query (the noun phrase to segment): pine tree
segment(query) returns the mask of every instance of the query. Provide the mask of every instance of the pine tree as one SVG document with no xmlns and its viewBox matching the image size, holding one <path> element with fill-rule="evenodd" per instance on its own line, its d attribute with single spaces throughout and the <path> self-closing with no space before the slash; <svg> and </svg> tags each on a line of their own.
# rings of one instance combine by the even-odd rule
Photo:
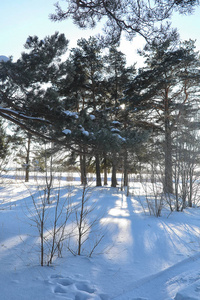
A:
<svg viewBox="0 0 200 300">
<path fill-rule="evenodd" d="M 125 103 L 122 109 L 121 103 L 124 96 L 124 91 L 127 87 L 128 83 L 133 79 L 136 72 L 135 66 L 126 67 L 126 60 L 125 56 L 122 52 L 117 50 L 114 46 L 109 49 L 109 55 L 106 57 L 108 77 L 109 106 L 110 114 L 110 119 L 115 122 L 116 121 L 115 125 L 120 125 L 122 125 L 120 129 L 126 130 L 126 124 L 129 118 L 127 114 L 129 113 L 125 114 Z M 123 169 L 125 174 L 124 178 L 125 178 L 124 182 L 127 186 L 127 166 L 128 168 L 127 160 L 126 141 L 124 144 L 122 136 L 120 140 L 119 138 L 120 147 L 123 147 L 124 151 L 123 152 L 123 158 L 124 162 L 123 165 Z M 116 186 L 117 181 L 116 178 L 117 165 L 116 167 L 117 155 L 115 149 L 113 149 L 112 158 L 113 156 L 112 162 L 113 166 L 112 179 L 112 186 Z M 116 126 L 116 128 L 112 126 L 113 134 L 116 130 L 116 137 L 120 137 L 120 133 L 119 126 Z"/>
<path fill-rule="evenodd" d="M 171 41 L 166 41 L 163 45 L 146 46 L 144 54 L 146 58 L 147 68 L 140 71 L 140 73 L 134 80 L 128 93 L 130 97 L 129 100 L 133 109 L 137 103 L 139 104 L 138 115 L 142 112 L 148 126 L 155 130 L 159 128 L 163 134 L 164 144 L 163 142 L 164 154 L 165 175 L 164 178 L 164 189 L 166 193 L 173 193 L 173 146 L 173 131 L 176 125 L 177 121 L 180 117 L 184 108 L 188 106 L 190 99 L 196 93 L 194 88 L 197 84 L 199 75 L 198 68 L 199 61 L 197 55 L 194 51 L 194 46 L 193 42 L 186 43 L 176 48 Z"/>
<path fill-rule="evenodd" d="M 0 99 L 2 107 L 0 109 L 0 116 L 12 122 L 33 134 L 46 138 L 50 138 L 51 137 L 45 134 L 46 128 L 50 126 L 58 111 L 52 110 L 58 107 L 59 102 L 54 90 L 54 97 L 52 97 L 52 90 L 46 88 L 47 85 L 53 85 L 60 73 L 59 66 L 61 64 L 60 59 L 61 55 L 66 52 L 68 42 L 63 34 L 56 33 L 53 35 L 40 40 L 37 36 L 27 38 L 25 45 L 26 52 L 22 53 L 21 58 L 16 61 L 15 63 L 10 60 L 6 62 L 2 62 L 0 68 Z M 35 128 L 36 123 L 38 127 Z"/>
<path fill-rule="evenodd" d="M 73 127 L 71 137 L 79 146 L 82 173 L 85 178 L 86 168 L 85 164 L 86 160 L 85 153 L 93 152 L 96 159 L 96 168 L 97 186 L 101 185 L 99 152 L 94 150 L 98 148 L 94 145 L 94 135 L 92 122 L 90 115 L 95 117 L 102 105 L 103 91 L 101 82 L 103 77 L 103 64 L 101 54 L 101 47 L 98 43 L 97 39 L 91 37 L 87 40 L 83 39 L 78 40 L 76 48 L 72 49 L 69 59 L 66 63 L 66 68 L 67 74 L 66 79 L 61 80 L 60 88 L 61 94 L 64 98 L 65 107 L 74 113 L 77 113 L 76 127 Z"/>
<path fill-rule="evenodd" d="M 97 23 L 103 20 L 104 28 L 106 35 L 105 41 L 109 44 L 115 44 L 119 41 L 123 32 L 130 40 L 138 34 L 148 41 L 156 39 L 160 41 L 165 40 L 167 36 L 173 35 L 175 31 L 170 29 L 170 25 L 167 21 L 172 15 L 175 12 L 186 14 L 190 13 L 194 10 L 195 6 L 200 4 L 198 0 L 154 0 L 156 1 L 139 0 L 135 1 L 131 0 L 126 1 L 124 0 L 113 0 L 109 1 L 99 0 L 90 1 L 82 0 L 65 0 L 66 10 L 61 7 L 58 1 L 56 5 L 56 12 L 49 17 L 54 21 L 61 21 L 71 17 L 74 23 L 78 25 L 80 28 L 95 27 Z"/>
</svg>

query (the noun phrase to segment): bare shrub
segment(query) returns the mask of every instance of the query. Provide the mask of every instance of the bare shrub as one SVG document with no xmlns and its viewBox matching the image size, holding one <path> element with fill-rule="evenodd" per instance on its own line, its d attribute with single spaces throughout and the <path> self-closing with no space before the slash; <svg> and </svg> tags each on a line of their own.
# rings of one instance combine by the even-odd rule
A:
<svg viewBox="0 0 200 300">
<path fill-rule="evenodd" d="M 101 217 L 95 215 L 96 204 L 94 201 L 91 205 L 89 202 L 90 196 L 92 189 L 91 185 L 83 185 L 81 196 L 81 200 L 79 204 L 75 208 L 75 228 L 73 237 L 76 239 L 76 250 L 73 250 L 72 246 L 69 245 L 69 250 L 75 255 L 80 255 L 84 252 L 83 245 L 88 241 L 92 242 L 87 250 L 89 257 L 93 254 L 95 250 L 102 240 L 105 234 L 102 231 L 100 224 Z"/>
<path fill-rule="evenodd" d="M 31 192 L 31 197 L 33 205 L 32 210 L 27 204 L 26 206 L 29 214 L 29 218 L 36 228 L 39 234 L 40 246 L 40 263 L 42 267 L 45 263 L 49 266 L 52 262 L 55 255 L 59 257 L 61 256 L 62 248 L 62 243 L 68 236 L 65 230 L 68 219 L 71 213 L 71 208 L 70 195 L 61 201 L 60 192 L 60 188 L 57 189 L 54 199 L 50 205 L 49 202 L 49 192 L 48 188 L 41 190 L 38 186 L 37 193 L 33 194 Z"/>
</svg>

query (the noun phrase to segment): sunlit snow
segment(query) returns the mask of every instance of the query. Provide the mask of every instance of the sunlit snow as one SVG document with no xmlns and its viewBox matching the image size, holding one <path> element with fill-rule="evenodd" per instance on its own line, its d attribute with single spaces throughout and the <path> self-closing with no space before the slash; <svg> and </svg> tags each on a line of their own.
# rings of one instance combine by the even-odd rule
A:
<svg viewBox="0 0 200 300">
<path fill-rule="evenodd" d="M 22 174 L 12 173 L 7 173 L 1 186 L 1 216 L 0 253 L 1 267 L 0 271 L 1 293 L 0 299 L 5 300 L 54 300 L 58 299 L 77 300 L 113 300 L 184 300 L 188 299 L 200 300 L 200 272 L 199 268 L 200 260 L 199 244 L 200 230 L 199 222 L 200 218 L 200 208 L 190 208 L 183 211 L 170 213 L 166 207 L 163 211 L 162 216 L 158 218 L 148 213 L 148 208 L 145 198 L 145 192 L 137 181 L 130 183 L 130 195 L 126 196 L 126 191 L 110 187 L 111 180 L 109 176 L 107 187 L 95 187 L 94 175 L 91 175 L 90 185 L 87 196 L 88 204 L 95 207 L 94 211 L 87 218 L 92 221 L 96 218 L 100 218 L 96 229 L 88 232 L 81 256 L 74 256 L 71 250 L 76 250 L 77 238 L 77 231 L 73 231 L 76 226 L 76 212 L 72 211 L 65 230 L 73 232 L 70 237 L 66 237 L 62 249 L 62 257 L 55 256 L 51 267 L 40 267 L 40 237 L 36 224 L 33 220 L 36 213 L 33 199 L 42 200 L 41 195 L 38 191 L 38 186 L 45 187 L 45 177 L 43 173 L 31 173 L 29 183 L 24 184 Z M 80 183 L 79 174 L 55 174 L 51 203 L 46 206 L 48 227 L 44 229 L 46 235 L 52 233 L 53 215 L 58 190 L 62 204 L 67 198 L 74 208 L 79 206 L 82 195 L 83 188 Z M 102 235 L 102 239 L 92 255 L 88 257 L 92 247 Z M 120 184 L 120 175 L 117 180 Z M 45 259 L 48 258 L 45 251 Z"/>
</svg>

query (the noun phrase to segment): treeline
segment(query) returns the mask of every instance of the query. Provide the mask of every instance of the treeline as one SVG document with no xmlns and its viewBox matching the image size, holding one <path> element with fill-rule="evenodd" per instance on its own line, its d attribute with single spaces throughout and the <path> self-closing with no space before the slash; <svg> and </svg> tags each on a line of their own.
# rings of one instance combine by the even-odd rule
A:
<svg viewBox="0 0 200 300">
<path fill-rule="evenodd" d="M 39 141 L 45 141 L 47 154 L 41 151 L 43 159 L 52 155 L 59 154 L 59 164 L 67 167 L 77 166 L 77 160 L 81 174 L 81 180 L 84 185 L 87 181 L 87 174 L 90 170 L 96 173 L 96 186 L 102 186 L 101 173 L 104 172 L 104 184 L 107 184 L 107 171 L 112 169 L 112 187 L 117 185 L 116 173 L 120 170 L 124 175 L 124 186 L 128 185 L 128 174 L 142 172 L 146 169 L 152 168 L 152 174 L 160 173 L 164 192 L 170 194 L 176 193 L 176 182 L 183 182 L 183 175 L 187 183 L 189 177 L 193 180 L 194 165 L 198 165 L 199 157 L 199 80 L 200 76 L 199 63 L 199 56 L 195 49 L 195 42 L 191 40 L 183 42 L 168 38 L 163 44 L 157 43 L 147 44 L 139 54 L 145 58 L 144 68 L 137 69 L 136 64 L 132 66 L 126 66 L 126 56 L 114 46 L 107 48 L 95 37 L 78 40 L 77 47 L 68 50 L 68 41 L 63 34 L 56 33 L 41 40 L 36 36 L 28 38 L 24 46 L 26 50 L 15 63 L 11 59 L 0 64 L 0 116 L 13 124 L 12 129 L 15 133 L 15 142 L 18 133 L 21 139 L 26 135 L 26 140 L 30 143 L 33 137 Z M 29 158 L 27 153 L 25 164 L 28 171 L 29 165 Z M 1 144 L 5 146 L 5 137 L 2 133 Z M 41 159 L 41 155 L 37 154 L 37 160 Z M 25 152 L 29 153 L 28 146 Z"/>
</svg>

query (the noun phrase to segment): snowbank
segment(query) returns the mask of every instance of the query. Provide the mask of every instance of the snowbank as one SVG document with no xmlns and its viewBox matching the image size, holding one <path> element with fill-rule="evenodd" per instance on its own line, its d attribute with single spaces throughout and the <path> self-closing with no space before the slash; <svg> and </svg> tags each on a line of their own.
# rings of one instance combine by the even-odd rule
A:
<svg viewBox="0 0 200 300">
<path fill-rule="evenodd" d="M 199 300 L 200 298 L 200 280 L 197 280 L 196 282 L 192 284 L 178 292 L 175 298 L 175 300 Z"/>
</svg>

